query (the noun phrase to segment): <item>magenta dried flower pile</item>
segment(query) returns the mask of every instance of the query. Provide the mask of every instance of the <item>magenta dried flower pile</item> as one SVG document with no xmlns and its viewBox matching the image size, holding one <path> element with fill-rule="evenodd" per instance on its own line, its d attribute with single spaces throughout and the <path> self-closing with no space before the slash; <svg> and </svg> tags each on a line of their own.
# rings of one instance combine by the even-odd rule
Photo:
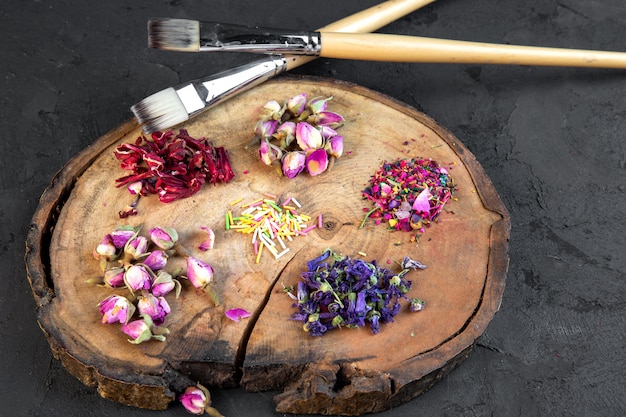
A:
<svg viewBox="0 0 626 417">
<path fill-rule="evenodd" d="M 302 279 L 298 283 L 294 294 L 288 290 L 288 295 L 295 301 L 293 305 L 298 311 L 292 315 L 292 319 L 303 322 L 303 329 L 313 336 L 321 336 L 330 330 L 343 327 L 350 328 L 362 327 L 368 325 L 373 334 L 379 333 L 381 323 L 391 323 L 401 308 L 400 300 L 408 301 L 410 311 L 415 312 L 422 310 L 425 302 L 417 298 L 409 299 L 407 294 L 413 284 L 404 277 L 412 269 L 425 269 L 425 265 L 406 257 L 400 263 L 401 271 L 397 273 L 377 265 L 376 261 L 368 262 L 335 254 L 330 250 L 326 250 L 319 257 L 307 262 L 307 271 L 302 273 Z"/>
<path fill-rule="evenodd" d="M 98 304 L 103 323 L 108 324 L 120 323 L 122 331 L 130 337 L 129 342 L 137 344 L 153 339 L 163 341 L 170 332 L 164 325 L 166 317 L 172 312 L 166 296 L 172 292 L 178 297 L 181 290 L 180 279 L 187 279 L 195 288 L 207 291 L 215 304 L 219 305 L 219 300 L 211 285 L 214 273 L 213 268 L 207 263 L 190 255 L 178 242 L 178 234 L 174 228 L 156 227 L 150 229 L 148 238 L 139 234 L 141 229 L 123 226 L 105 235 L 94 251 L 94 257 L 99 260 L 103 274 L 101 284 L 107 287 L 126 290 L 125 294 L 112 294 Z M 172 256 L 184 256 L 186 260 L 186 272 L 167 272 L 168 261 Z"/>
<path fill-rule="evenodd" d="M 118 187 L 126 185 L 131 194 L 144 196 L 156 194 L 161 202 L 168 203 L 190 196 L 198 192 L 204 183 L 228 183 L 235 175 L 232 169 L 228 152 L 224 147 L 215 147 L 208 138 L 194 139 L 185 129 L 181 129 L 177 135 L 173 131 L 153 133 L 149 139 L 143 136 L 139 137 L 135 143 L 125 143 L 116 147 L 114 154 L 120 163 L 120 167 L 131 173 L 116 180 Z M 136 208 L 131 206 L 120 212 L 120 218 L 136 214 Z"/>
<path fill-rule="evenodd" d="M 342 125 L 344 119 L 340 114 L 328 110 L 328 103 L 332 98 L 315 97 L 309 100 L 305 92 L 288 99 L 282 104 L 275 100 L 268 101 L 262 108 L 258 121 L 254 127 L 255 139 L 259 144 L 258 154 L 261 161 L 268 166 L 276 165 L 280 166 L 282 174 L 289 178 L 293 178 L 306 171 L 312 176 L 318 175 L 327 170 L 332 162 L 343 155 L 343 137 L 337 133 L 336 129 Z"/>
<path fill-rule="evenodd" d="M 386 221 L 391 229 L 409 231 L 417 230 L 424 234 L 424 227 L 429 226 L 431 222 L 435 221 L 456 190 L 456 186 L 447 169 L 438 165 L 436 161 L 429 159 L 412 158 L 414 159 L 400 159 L 393 162 L 386 162 L 371 176 L 368 186 L 361 192 L 364 198 L 373 202 L 375 206 L 370 210 L 364 209 L 367 213 L 361 225 L 362 227 L 368 218 L 374 218 L 377 224 Z"/>
</svg>

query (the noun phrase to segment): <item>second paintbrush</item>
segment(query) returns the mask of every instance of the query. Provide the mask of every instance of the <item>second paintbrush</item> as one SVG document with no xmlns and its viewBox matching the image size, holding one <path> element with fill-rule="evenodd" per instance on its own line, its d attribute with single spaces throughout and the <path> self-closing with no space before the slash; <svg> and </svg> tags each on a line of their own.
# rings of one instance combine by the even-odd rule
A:
<svg viewBox="0 0 626 417">
<path fill-rule="evenodd" d="M 560 66 L 607 68 L 626 68 L 626 53 L 615 52 L 485 43 L 387 34 L 290 31 L 181 19 L 150 19 L 148 26 L 150 47 L 161 49 L 191 52 L 247 52 L 273 54 L 306 55 L 342 59 L 394 62 L 477 64 Z"/>
</svg>

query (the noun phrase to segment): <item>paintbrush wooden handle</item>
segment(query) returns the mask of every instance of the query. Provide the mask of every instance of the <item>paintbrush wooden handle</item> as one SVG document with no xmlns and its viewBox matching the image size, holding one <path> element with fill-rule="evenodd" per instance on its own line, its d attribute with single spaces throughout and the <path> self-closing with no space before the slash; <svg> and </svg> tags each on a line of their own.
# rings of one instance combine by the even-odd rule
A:
<svg viewBox="0 0 626 417">
<path fill-rule="evenodd" d="M 318 31 L 334 32 L 363 33 L 375 31 L 398 19 L 435 1 L 436 0 L 389 0 L 342 19 L 318 29 Z M 304 56 L 296 56 L 290 55 L 286 57 L 287 59 L 287 69 L 290 70 L 311 61 L 316 57 Z"/>
<path fill-rule="evenodd" d="M 329 33 L 322 32 L 320 57 L 360 60 L 395 62 L 481 64 L 594 67 L 599 68 L 626 68 L 626 53 L 510 45 L 483 43 L 398 35 Z"/>
</svg>

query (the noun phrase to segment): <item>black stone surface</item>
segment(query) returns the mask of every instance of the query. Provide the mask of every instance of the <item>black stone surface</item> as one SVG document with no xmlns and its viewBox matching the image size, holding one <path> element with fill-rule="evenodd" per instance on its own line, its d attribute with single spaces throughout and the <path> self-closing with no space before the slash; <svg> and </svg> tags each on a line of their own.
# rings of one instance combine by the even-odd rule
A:
<svg viewBox="0 0 626 417">
<path fill-rule="evenodd" d="M 423 395 L 380 416 L 621 416 L 626 414 L 626 134 L 626 71 L 504 66 L 374 63 L 319 59 L 295 72 L 346 80 L 385 93 L 424 112 L 452 131 L 475 155 L 493 181 L 511 216 L 510 267 L 502 306 L 467 361 Z M 373 0 L 345 1 L 150 0 L 89 2 L 76 0 L 6 0 L 0 3 L 0 156 L 0 415 L 9 417 L 34 416 L 187 416 L 179 404 L 164 412 L 134 409 L 106 400 L 71 377 L 53 356 L 35 319 L 35 305 L 28 285 L 23 258 L 26 235 L 40 195 L 58 170 L 79 151 L 132 116 L 128 107 L 155 91 L 244 62 L 248 57 L 237 54 L 204 56 L 147 49 L 146 20 L 150 17 L 181 17 L 256 25 L 313 29 L 377 3 Z M 440 0 L 384 28 L 383 32 L 489 42 L 626 51 L 626 3 L 622 0 Z M 251 394 L 235 389 L 214 392 L 214 404 L 226 416 L 274 416 L 272 393 Z"/>
</svg>

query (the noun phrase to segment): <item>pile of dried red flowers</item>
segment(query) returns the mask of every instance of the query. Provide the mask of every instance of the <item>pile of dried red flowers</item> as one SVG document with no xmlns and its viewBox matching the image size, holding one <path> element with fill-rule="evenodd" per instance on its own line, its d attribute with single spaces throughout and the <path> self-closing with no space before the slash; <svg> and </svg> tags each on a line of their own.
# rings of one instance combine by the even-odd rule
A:
<svg viewBox="0 0 626 417">
<path fill-rule="evenodd" d="M 190 196 L 198 192 L 204 183 L 228 183 L 235 175 L 231 167 L 228 151 L 223 147 L 215 147 L 209 139 L 204 138 L 196 139 L 190 136 L 186 130 L 181 129 L 177 135 L 173 131 L 152 133 L 150 140 L 143 136 L 139 137 L 134 144 L 126 143 L 119 145 L 114 151 L 114 155 L 120 162 L 121 168 L 132 173 L 116 180 L 118 187 L 126 185 L 131 193 L 141 195 L 157 194 L 160 201 L 167 203 Z M 126 213 L 120 213 L 121 218 L 137 213 L 132 211 L 133 207 L 128 209 Z"/>
<path fill-rule="evenodd" d="M 257 123 L 254 128 L 255 140 L 259 145 L 258 155 L 262 162 L 270 166 L 275 164 L 280 165 L 282 174 L 290 178 L 294 178 L 302 172 L 307 172 L 313 177 L 326 171 L 332 162 L 343 155 L 343 138 L 335 129 L 342 125 L 344 118 L 337 113 L 327 110 L 328 102 L 331 98 L 317 97 L 309 100 L 305 92 L 288 99 L 282 104 L 275 100 L 268 101 L 263 107 Z"/>
<path fill-rule="evenodd" d="M 433 159 L 400 159 L 390 163 L 386 162 L 372 175 L 368 186 L 361 192 L 364 198 L 374 203 L 374 208 L 370 210 L 364 209 L 367 213 L 361 225 L 369 218 L 375 218 L 378 225 L 382 220 L 388 222 L 389 227 L 398 230 L 408 231 L 417 230 L 423 233 L 425 226 L 436 220 L 445 205 L 456 191 L 456 187 L 453 179 L 445 168 L 440 166 Z"/>
<path fill-rule="evenodd" d="M 304 330 L 313 336 L 321 336 L 331 329 L 344 327 L 349 328 L 361 327 L 368 324 L 372 333 L 377 334 L 380 330 L 380 323 L 390 323 L 401 309 L 400 300 L 404 299 L 409 302 L 411 312 L 415 312 L 424 309 L 424 301 L 417 298 L 409 299 L 406 294 L 411 288 L 412 283 L 404 278 L 411 269 L 425 269 L 424 265 L 407 257 L 400 262 L 401 270 L 398 274 L 377 265 L 376 261 L 368 262 L 335 254 L 330 250 L 325 250 L 321 256 L 308 262 L 306 271 L 302 273 L 302 278 L 295 289 L 296 295 L 287 290 L 288 295 L 296 302 L 292 305 L 299 310 L 291 318 L 302 322 Z"/>
</svg>

